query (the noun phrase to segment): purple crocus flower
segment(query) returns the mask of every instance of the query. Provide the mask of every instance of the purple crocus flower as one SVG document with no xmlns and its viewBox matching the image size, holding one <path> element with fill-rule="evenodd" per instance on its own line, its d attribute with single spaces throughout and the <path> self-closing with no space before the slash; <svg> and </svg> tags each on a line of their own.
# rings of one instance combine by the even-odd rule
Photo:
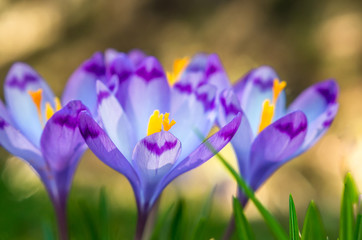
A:
<svg viewBox="0 0 362 240">
<path fill-rule="evenodd" d="M 202 164 L 214 155 L 207 143 L 203 143 L 199 136 L 206 136 L 215 122 L 217 106 L 215 105 L 216 87 L 206 83 L 192 89 L 181 89 L 175 86 L 170 88 L 161 64 L 153 57 L 145 57 L 137 64 L 131 63 L 132 69 L 128 77 L 121 81 L 115 81 L 117 85 L 123 84 L 122 89 L 118 88 L 111 89 L 105 80 L 96 83 L 99 124 L 86 112 L 80 114 L 80 130 L 89 147 L 99 159 L 112 168 L 126 176 L 133 188 L 138 208 L 138 221 L 136 239 L 140 239 L 149 212 L 162 191 L 174 178 Z M 221 150 L 231 139 L 235 133 L 241 120 L 241 116 L 237 114 L 232 120 L 206 141 L 217 151 Z M 123 66 L 129 64 L 127 57 L 125 57 Z M 119 65 L 117 69 L 126 69 Z M 112 69 L 113 63 L 107 66 Z M 116 76 L 119 80 L 119 71 Z M 113 75 L 107 79 L 113 79 Z"/>
<path fill-rule="evenodd" d="M 313 146 L 330 126 L 338 110 L 338 84 L 333 80 L 325 80 L 310 87 L 300 94 L 290 105 L 286 110 L 285 105 L 285 94 L 283 90 L 285 83 L 279 82 L 279 78 L 273 69 L 267 66 L 262 66 L 251 71 L 236 84 L 232 89 L 224 90 L 220 96 L 220 107 L 219 122 L 223 125 L 241 111 L 243 117 L 239 129 L 231 142 L 233 146 L 238 160 L 239 170 L 242 176 L 255 192 L 263 183 L 266 179 L 285 163 Z M 241 192 L 240 199 L 243 204 L 247 204 L 247 198 Z"/>
<path fill-rule="evenodd" d="M 81 156 L 86 149 L 86 145 L 79 131 L 78 124 L 78 113 L 87 110 L 80 101 L 72 101 L 63 107 L 45 82 L 36 71 L 29 66 L 23 63 L 16 63 L 11 68 L 6 78 L 4 88 L 7 107 L 0 100 L 0 144 L 12 154 L 25 160 L 35 171 L 39 176 L 43 183 L 53 203 L 58 220 L 60 239 L 68 239 L 66 219 L 66 203 L 73 176 Z"/>
</svg>

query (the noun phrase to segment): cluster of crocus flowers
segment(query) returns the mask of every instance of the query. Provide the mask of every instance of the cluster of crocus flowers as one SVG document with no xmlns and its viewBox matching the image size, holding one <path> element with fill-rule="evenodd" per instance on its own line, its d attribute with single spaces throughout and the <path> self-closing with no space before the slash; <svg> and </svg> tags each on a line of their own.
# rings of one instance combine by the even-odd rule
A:
<svg viewBox="0 0 362 240">
<path fill-rule="evenodd" d="M 56 97 L 38 74 L 27 65 L 18 63 L 13 66 L 5 80 L 5 95 L 7 107 L 0 103 L 0 144 L 11 153 L 22 158 L 30 164 L 41 178 L 56 209 L 62 239 L 67 239 L 66 222 L 66 201 L 77 164 L 87 145 L 100 160 L 126 177 L 133 188 L 138 210 L 138 219 L 136 239 L 141 239 L 148 215 L 165 187 L 178 176 L 204 163 L 231 141 L 237 155 L 240 172 L 250 186 L 255 190 L 278 168 L 285 162 L 303 152 L 315 143 L 329 127 L 337 111 L 338 86 L 331 80 L 316 84 L 304 92 L 285 110 L 285 82 L 280 81 L 274 70 L 268 67 L 262 67 L 253 70 L 234 86 L 232 86 L 217 55 L 196 54 L 192 59 L 186 58 L 175 61 L 173 72 L 165 72 L 158 60 L 137 50 L 126 53 L 108 50 L 104 54 L 96 53 L 82 64 L 70 77 L 61 101 Z M 215 123 L 219 124 L 220 130 L 205 140 Z M 248 199 L 240 192 L 241 201 L 245 204 Z"/>
</svg>

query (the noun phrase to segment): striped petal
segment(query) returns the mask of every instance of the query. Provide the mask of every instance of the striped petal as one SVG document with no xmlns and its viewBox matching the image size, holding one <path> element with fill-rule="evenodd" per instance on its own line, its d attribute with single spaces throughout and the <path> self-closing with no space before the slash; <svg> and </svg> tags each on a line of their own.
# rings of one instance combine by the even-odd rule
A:
<svg viewBox="0 0 362 240">
<path fill-rule="evenodd" d="M 105 85 L 98 80 L 97 85 L 98 112 L 104 128 L 108 135 L 112 141 L 128 160 L 131 160 L 132 155 L 132 151 L 136 143 L 134 131 L 130 122 L 123 109 L 117 100 Z"/>
<path fill-rule="evenodd" d="M 253 189 L 255 190 L 278 168 L 297 151 L 304 141 L 307 131 L 307 120 L 305 115 L 300 111 L 296 111 L 285 116 L 268 126 L 257 136 L 252 145 L 250 156 L 250 168 L 249 175 L 246 176 L 246 179 Z"/>
<path fill-rule="evenodd" d="M 250 122 L 254 135 L 257 135 L 260 122 L 263 102 L 267 99 L 272 100 L 273 96 L 273 83 L 274 79 L 279 78 L 275 71 L 271 67 L 267 66 L 263 66 L 252 70 L 239 81 L 234 87 L 235 93 L 236 93 L 241 104 L 241 107 L 248 118 Z M 277 101 L 275 110 L 274 119 L 278 119 L 284 115 L 285 109 L 285 93 L 283 90 Z"/>
<path fill-rule="evenodd" d="M 72 100 L 82 100 L 83 104 L 87 106 L 93 115 L 96 116 L 97 112 L 96 84 L 96 80 L 106 81 L 105 70 L 105 62 L 103 54 L 99 52 L 97 52 L 89 59 L 84 62 L 72 75 L 69 79 L 64 91 L 62 98 L 63 105 L 65 105 Z"/>
<path fill-rule="evenodd" d="M 41 113 L 44 113 L 45 105 L 46 101 L 54 104 L 54 95 L 46 83 L 36 71 L 29 66 L 23 63 L 16 63 L 11 68 L 5 80 L 5 97 L 9 113 L 11 115 L 15 125 L 25 137 L 31 141 L 36 147 L 40 147 L 40 139 L 43 127 L 40 119 L 38 110 L 28 91 L 36 91 L 42 88 L 42 100 L 40 104 Z M 41 118 L 45 119 L 44 114 Z"/>
</svg>

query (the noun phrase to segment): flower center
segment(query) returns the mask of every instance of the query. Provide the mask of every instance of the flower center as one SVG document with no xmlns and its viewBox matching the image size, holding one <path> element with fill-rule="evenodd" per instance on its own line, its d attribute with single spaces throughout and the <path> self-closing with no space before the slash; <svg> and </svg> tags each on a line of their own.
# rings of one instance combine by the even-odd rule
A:
<svg viewBox="0 0 362 240">
<path fill-rule="evenodd" d="M 150 115 L 147 132 L 147 136 L 148 136 L 155 133 L 163 131 L 162 130 L 162 126 L 164 131 L 169 131 L 174 124 L 176 124 L 175 120 L 172 119 L 170 123 L 169 117 L 169 113 L 161 114 L 160 114 L 159 110 L 155 110 L 151 116 Z"/>
<path fill-rule="evenodd" d="M 39 119 L 42 125 L 44 126 L 45 122 L 47 121 L 53 116 L 54 112 L 60 110 L 62 107 L 59 98 L 57 97 L 54 98 L 55 106 L 55 110 L 48 101 L 45 104 L 45 121 L 44 123 L 42 109 L 41 110 L 42 97 L 42 89 L 37 89 L 39 90 L 33 91 L 29 90 L 28 93 L 31 97 L 37 109 Z"/>
<path fill-rule="evenodd" d="M 179 79 L 181 75 L 190 61 L 190 58 L 188 57 L 183 57 L 185 58 L 177 59 L 175 60 L 173 66 L 173 70 L 172 72 L 168 72 L 166 73 L 168 81 L 170 85 L 171 86 L 175 84 Z"/>
<path fill-rule="evenodd" d="M 272 102 L 271 104 L 269 99 L 264 100 L 262 107 L 262 108 L 261 118 L 259 126 L 259 131 L 257 132 L 260 132 L 269 125 L 271 124 L 274 115 L 276 103 L 279 96 L 282 91 L 286 86 L 286 82 L 284 81 L 279 82 L 279 80 L 275 79 L 273 83 L 273 97 Z"/>
</svg>

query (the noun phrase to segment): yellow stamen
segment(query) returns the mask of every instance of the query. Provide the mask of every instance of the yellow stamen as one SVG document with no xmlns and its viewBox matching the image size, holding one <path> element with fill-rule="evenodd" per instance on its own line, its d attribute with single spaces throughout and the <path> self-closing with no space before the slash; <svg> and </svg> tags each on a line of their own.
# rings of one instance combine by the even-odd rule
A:
<svg viewBox="0 0 362 240">
<path fill-rule="evenodd" d="M 36 106 L 40 121 L 42 122 L 41 108 L 42 94 L 42 89 L 37 89 L 39 90 L 33 91 L 29 90 L 28 93 L 31 97 L 33 101 L 33 102 L 35 105 Z"/>
<path fill-rule="evenodd" d="M 61 103 L 58 97 L 55 97 L 54 102 L 55 100 L 55 110 L 58 111 L 62 108 Z"/>
<path fill-rule="evenodd" d="M 275 105 L 278 98 L 283 89 L 286 87 L 286 82 L 284 81 L 279 82 L 278 78 L 277 80 L 276 78 L 273 83 L 273 102 L 271 102 Z"/>
<path fill-rule="evenodd" d="M 174 124 L 177 123 L 173 119 L 170 123 L 169 117 L 169 113 L 165 113 L 165 115 L 161 114 L 160 114 L 159 110 L 155 110 L 152 115 L 151 115 L 149 120 L 147 132 L 147 136 L 148 136 L 155 133 L 163 131 L 162 130 L 162 126 L 164 131 L 169 131 Z"/>
<path fill-rule="evenodd" d="M 177 59 L 175 60 L 173 66 L 173 71 L 171 72 L 167 72 L 166 75 L 170 86 L 174 85 L 178 80 L 183 71 L 184 71 L 190 60 L 190 58 L 188 57 L 183 57 L 185 58 Z"/>
<path fill-rule="evenodd" d="M 149 120 L 147 132 L 147 136 L 148 136 L 157 132 L 160 132 L 162 130 L 163 114 L 160 114 L 159 110 L 155 110 L 152 115 L 151 115 Z"/>
<path fill-rule="evenodd" d="M 274 108 L 275 108 L 273 104 L 270 104 L 270 100 L 268 99 L 263 102 L 263 107 L 262 111 L 260 124 L 259 127 L 259 132 L 260 132 L 269 125 L 272 121 L 274 114 Z"/>
<path fill-rule="evenodd" d="M 174 124 L 176 124 L 176 121 L 172 119 L 170 123 L 169 117 L 169 113 L 165 113 L 163 123 L 163 130 L 165 131 L 169 131 Z"/>
<path fill-rule="evenodd" d="M 47 102 L 45 106 L 45 110 L 46 120 L 48 120 L 53 116 L 54 112 L 54 110 L 51 106 L 49 102 Z"/>
</svg>

